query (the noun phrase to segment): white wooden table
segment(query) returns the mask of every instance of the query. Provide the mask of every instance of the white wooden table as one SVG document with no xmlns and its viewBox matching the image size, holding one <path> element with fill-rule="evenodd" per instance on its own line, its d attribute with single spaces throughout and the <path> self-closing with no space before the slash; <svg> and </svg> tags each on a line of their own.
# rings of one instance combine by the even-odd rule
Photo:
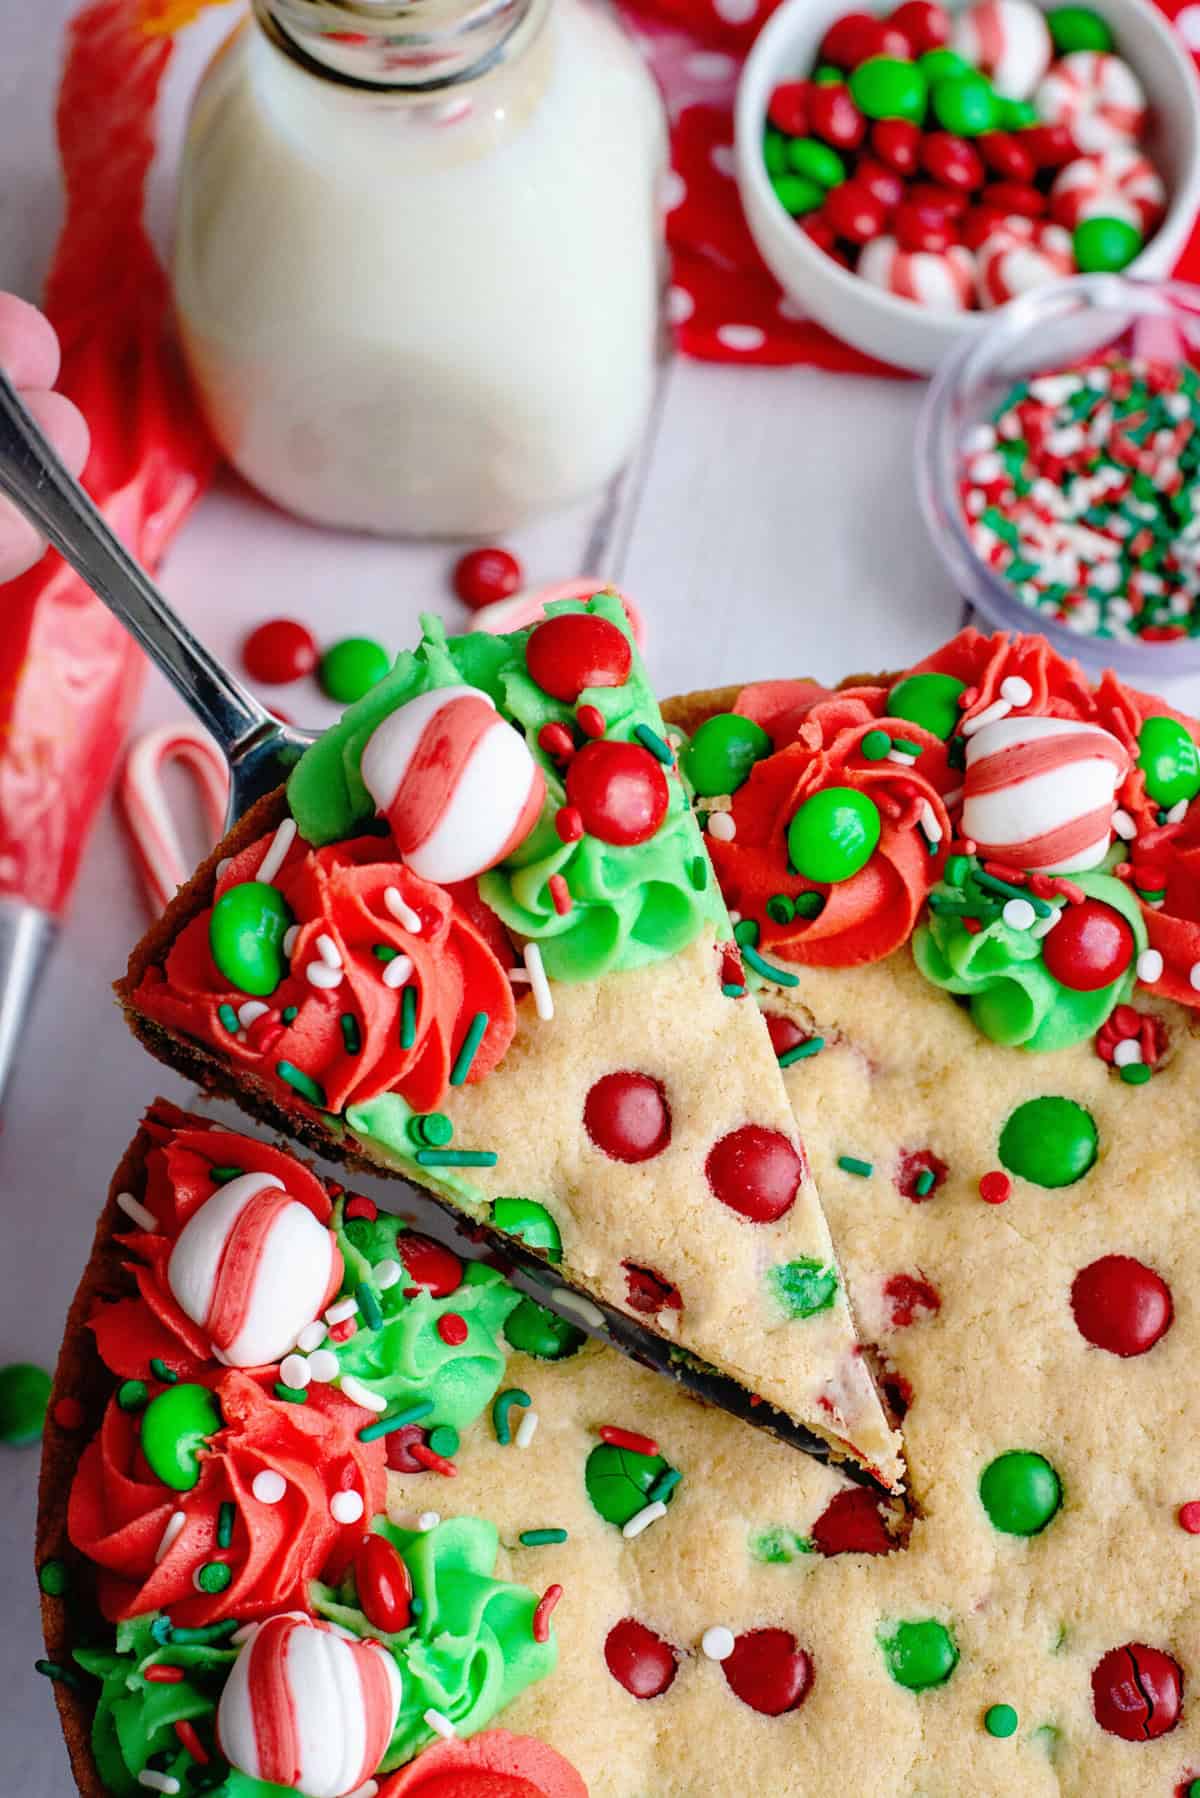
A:
<svg viewBox="0 0 1200 1798">
<path fill-rule="evenodd" d="M 962 613 L 914 511 L 911 446 L 921 387 L 807 371 L 737 370 L 676 361 L 664 371 L 660 403 L 640 461 L 615 491 L 596 503 L 534 526 L 511 541 L 533 582 L 584 574 L 616 580 L 638 599 L 648 618 L 650 669 L 661 693 L 757 677 L 904 665 L 953 632 Z M 0 1195 L 6 1232 L 0 1259 L 0 1363 L 26 1358 L 52 1367 L 64 1317 L 111 1173 L 147 1101 L 159 1091 L 187 1099 L 183 1085 L 145 1057 L 116 1015 L 109 987 L 146 920 L 123 838 L 110 809 L 96 826 L 72 909 L 33 1015 L 0 1130 Z M 453 546 L 397 544 L 316 531 L 291 521 L 230 480 L 204 501 L 173 547 L 162 581 L 175 607 L 219 655 L 232 659 L 246 627 L 278 612 L 306 618 L 320 639 L 361 631 L 403 647 L 424 608 L 461 615 L 447 584 Z M 58 226 L 59 198 L 51 125 L 61 28 L 75 0 L 8 1 L 0 66 L 0 285 L 36 298 Z M 31 1548 L 38 1453 L 0 1449 L 0 1714 L 4 1719 L 0 1789 L 23 1798 L 62 1798 L 72 1788 L 48 1687 L 31 1669 L 40 1648 Z M 193 28 L 171 72 L 152 215 L 165 238 L 175 157 L 189 90 L 232 15 L 225 8 Z M 155 674 L 146 682 L 142 726 L 180 716 L 180 705 Z M 280 700 L 303 723 L 319 724 L 331 713 L 308 687 L 280 691 Z"/>
</svg>

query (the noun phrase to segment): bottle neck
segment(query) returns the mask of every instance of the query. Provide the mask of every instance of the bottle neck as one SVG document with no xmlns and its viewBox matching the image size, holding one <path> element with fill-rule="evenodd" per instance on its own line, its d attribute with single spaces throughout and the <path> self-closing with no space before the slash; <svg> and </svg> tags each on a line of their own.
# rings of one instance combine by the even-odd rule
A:
<svg viewBox="0 0 1200 1798">
<path fill-rule="evenodd" d="M 524 48 L 543 11 L 547 0 L 253 0 L 254 17 L 271 42 L 312 73 L 350 87 L 432 94 L 474 80 Z"/>
</svg>

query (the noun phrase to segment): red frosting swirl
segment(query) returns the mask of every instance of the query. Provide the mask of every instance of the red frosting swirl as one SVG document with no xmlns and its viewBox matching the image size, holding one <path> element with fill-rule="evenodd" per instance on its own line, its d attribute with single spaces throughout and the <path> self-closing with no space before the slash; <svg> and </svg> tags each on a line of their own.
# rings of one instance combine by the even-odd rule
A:
<svg viewBox="0 0 1200 1798">
<path fill-rule="evenodd" d="M 149 1116 L 143 1127 L 160 1141 L 147 1155 L 145 1188 L 140 1201 L 157 1221 L 157 1231 L 133 1231 L 118 1238 L 138 1258 L 127 1265 L 138 1286 L 139 1297 L 98 1303 L 89 1320 L 102 1361 L 120 1378 L 147 1378 L 150 1360 L 156 1356 L 181 1377 L 193 1378 L 212 1367 L 212 1346 L 205 1331 L 183 1312 L 169 1288 L 167 1267 L 175 1241 L 192 1216 L 217 1191 L 212 1169 L 236 1167 L 240 1172 L 274 1174 L 291 1197 L 306 1206 L 321 1224 L 329 1224 L 332 1208 L 323 1184 L 293 1156 L 249 1138 L 206 1125 L 165 1107 L 159 1120 Z"/>
<path fill-rule="evenodd" d="M 351 1489 L 363 1497 L 365 1519 L 385 1509 L 386 1442 L 361 1443 L 356 1433 L 372 1416 L 330 1386 L 312 1386 L 303 1405 L 277 1401 L 257 1378 L 233 1369 L 204 1380 L 217 1397 L 224 1423 L 201 1454 L 199 1482 L 187 1493 L 168 1489 L 150 1470 L 141 1452 L 139 1416 L 110 1401 L 99 1435 L 85 1448 L 70 1494 L 67 1531 L 74 1546 L 100 1569 L 97 1591 L 102 1613 L 113 1622 L 161 1608 L 179 1623 L 190 1627 L 232 1616 L 246 1621 L 286 1609 L 309 1609 L 308 1584 L 314 1577 L 340 1578 L 363 1534 L 363 1521 L 341 1526 L 330 1513 L 333 1495 Z M 233 1572 L 231 1583 L 217 1595 L 198 1592 L 193 1575 L 211 1560 L 225 1562 Z M 287 1487 L 278 1503 L 263 1503 L 252 1491 L 255 1475 L 268 1470 L 281 1474 Z M 219 1513 L 226 1501 L 236 1508 L 231 1541 L 225 1549 L 218 1545 Z M 166 1530 L 178 1511 L 186 1521 L 155 1565 Z"/>
<path fill-rule="evenodd" d="M 465 1741 L 444 1742 L 428 1749 L 406 1767 L 380 1783 L 379 1798 L 588 1798 L 586 1785 L 576 1770 L 555 1750 L 537 1739 L 492 1729 Z"/>
<path fill-rule="evenodd" d="M 220 1020 L 222 1005 L 237 1010 L 247 998 L 218 970 L 209 947 L 210 910 L 185 925 L 162 966 L 149 969 L 136 995 L 142 1012 L 173 1030 L 198 1038 L 273 1085 L 290 1107 L 303 1100 L 275 1071 L 281 1058 L 318 1083 L 333 1113 L 395 1090 L 417 1111 L 429 1111 L 442 1099 L 455 1058 L 476 1012 L 487 1012 L 489 1025 L 466 1077 L 471 1082 L 484 1078 L 504 1055 L 515 1029 L 515 1009 L 499 931 L 486 935 L 458 892 L 421 880 L 395 858 L 388 839 L 368 835 L 313 851 L 297 839 L 273 881 L 299 926 L 285 977 L 270 997 L 268 1013 L 235 1035 Z M 418 999 L 413 1046 L 401 1046 L 401 991 L 384 984 L 380 946 L 410 957 Z M 253 879 L 272 839 L 264 837 L 235 857 L 217 882 L 216 898 L 233 886 Z M 342 957 L 344 979 L 333 989 L 310 984 L 304 969 L 320 958 L 316 942 L 329 936 Z M 383 895 L 393 886 L 421 920 L 420 932 L 410 932 L 389 912 Z M 295 1006 L 296 1018 L 285 1028 L 280 1013 Z M 344 1017 L 355 1020 L 349 1047 Z"/>
</svg>

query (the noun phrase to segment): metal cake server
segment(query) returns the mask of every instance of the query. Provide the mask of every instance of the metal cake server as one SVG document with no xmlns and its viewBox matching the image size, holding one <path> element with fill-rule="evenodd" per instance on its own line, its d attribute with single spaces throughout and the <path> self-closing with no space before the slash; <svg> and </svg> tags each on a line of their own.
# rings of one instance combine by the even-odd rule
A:
<svg viewBox="0 0 1200 1798">
<path fill-rule="evenodd" d="M 79 483 L 69 474 L 7 379 L 0 372 L 0 490 L 27 517 L 132 634 L 219 746 L 230 767 L 229 825 L 260 798 L 284 782 L 297 759 L 317 734 L 281 724 L 184 626 L 148 574 L 118 539 Z M 669 1376 L 691 1394 L 817 1458 L 831 1460 L 830 1444 L 730 1379 L 698 1361 L 623 1312 L 602 1304 L 563 1281 L 558 1272 L 518 1240 L 485 1227 L 469 1227 L 458 1213 L 438 1201 L 433 1232 L 458 1255 L 478 1256 L 481 1234 L 517 1288 L 558 1315 L 653 1370 Z M 0 1087 L 3 1079 L 6 1011 L 18 1018 L 33 984 L 26 957 L 17 993 L 0 921 Z M 853 1462 L 842 1462 L 843 1472 L 880 1493 L 887 1491 Z"/>
</svg>

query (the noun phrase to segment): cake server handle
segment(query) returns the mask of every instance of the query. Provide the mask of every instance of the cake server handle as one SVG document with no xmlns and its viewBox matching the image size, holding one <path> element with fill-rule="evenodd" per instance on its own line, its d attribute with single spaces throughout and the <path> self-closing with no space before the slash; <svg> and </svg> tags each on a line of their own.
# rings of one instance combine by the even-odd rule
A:
<svg viewBox="0 0 1200 1798">
<path fill-rule="evenodd" d="M 288 769 L 313 736 L 284 726 L 198 641 L 176 615 L 150 576 L 119 540 L 77 480 L 70 475 L 6 377 L 0 371 L 0 490 L 50 543 L 126 627 L 220 747 L 231 767 L 231 820 L 284 778 Z"/>
</svg>

